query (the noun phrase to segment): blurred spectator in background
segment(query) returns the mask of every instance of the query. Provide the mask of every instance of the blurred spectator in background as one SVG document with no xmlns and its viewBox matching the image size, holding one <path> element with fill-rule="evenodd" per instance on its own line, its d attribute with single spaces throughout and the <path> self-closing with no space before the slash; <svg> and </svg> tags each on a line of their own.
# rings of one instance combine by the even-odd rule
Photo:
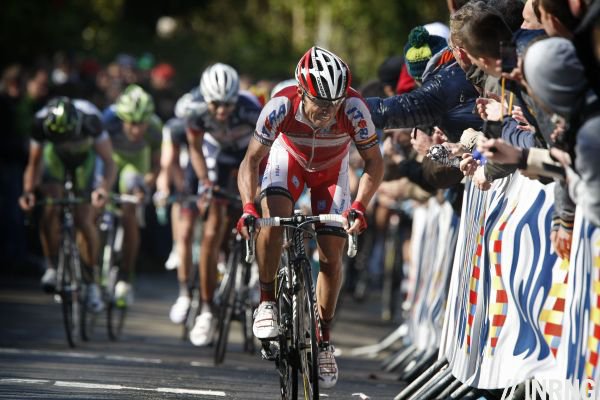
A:
<svg viewBox="0 0 600 400">
<path fill-rule="evenodd" d="M 173 112 L 177 99 L 177 95 L 174 89 L 174 80 L 176 72 L 173 66 L 167 63 L 160 63 L 151 69 L 148 91 L 152 96 L 155 102 L 155 112 L 164 122 L 173 117 Z"/>
</svg>

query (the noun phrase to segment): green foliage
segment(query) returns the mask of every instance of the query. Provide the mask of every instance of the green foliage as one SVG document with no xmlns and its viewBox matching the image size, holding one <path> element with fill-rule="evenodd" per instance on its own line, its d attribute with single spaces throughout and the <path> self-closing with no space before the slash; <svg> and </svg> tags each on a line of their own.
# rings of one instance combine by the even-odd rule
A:
<svg viewBox="0 0 600 400">
<path fill-rule="evenodd" d="M 0 20 L 0 64 L 4 65 L 12 61 L 32 62 L 39 55 L 52 56 L 57 50 L 95 56 L 105 62 L 112 60 L 117 53 L 126 52 L 138 56 L 147 51 L 152 52 L 158 61 L 170 61 L 178 68 L 180 83 L 196 82 L 202 69 L 211 62 L 220 61 L 232 64 L 242 72 L 258 78 L 284 79 L 292 75 L 297 60 L 306 49 L 314 44 L 324 46 L 344 58 L 352 68 L 355 86 L 375 76 L 378 65 L 388 56 L 401 53 L 410 29 L 417 25 L 438 20 L 446 23 L 447 17 L 446 3 L 441 0 L 405 0 L 393 2 L 386 0 L 361 1 L 357 0 L 178 0 L 162 1 L 130 0 L 57 0 L 45 1 L 23 0 L 9 0 L 4 2 Z M 157 22 L 161 16 L 172 16 L 177 23 L 174 31 L 162 37 L 157 34 Z"/>
</svg>

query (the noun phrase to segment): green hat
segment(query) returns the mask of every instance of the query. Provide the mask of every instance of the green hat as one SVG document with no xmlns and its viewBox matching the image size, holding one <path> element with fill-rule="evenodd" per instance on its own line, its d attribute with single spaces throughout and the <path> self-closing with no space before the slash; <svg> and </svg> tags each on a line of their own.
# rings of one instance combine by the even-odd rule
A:
<svg viewBox="0 0 600 400">
<path fill-rule="evenodd" d="M 116 113 L 119 118 L 124 121 L 138 123 L 148 121 L 154 112 L 154 103 L 152 97 L 138 85 L 130 84 L 125 90 L 118 99 L 116 103 Z"/>
<path fill-rule="evenodd" d="M 429 34 L 425 27 L 421 26 L 417 26 L 410 32 L 407 43 L 404 48 L 404 56 L 409 74 L 414 78 L 420 80 L 430 59 L 437 53 L 447 46 L 447 41 L 443 38 L 439 36 Z"/>
</svg>

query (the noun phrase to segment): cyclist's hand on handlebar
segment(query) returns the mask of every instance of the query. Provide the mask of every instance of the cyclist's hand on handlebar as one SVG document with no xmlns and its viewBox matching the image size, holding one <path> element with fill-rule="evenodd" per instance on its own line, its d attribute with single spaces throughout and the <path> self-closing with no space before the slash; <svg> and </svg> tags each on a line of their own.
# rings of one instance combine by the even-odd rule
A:
<svg viewBox="0 0 600 400">
<path fill-rule="evenodd" d="M 27 192 L 22 194 L 19 199 L 19 204 L 23 211 L 29 211 L 34 207 L 35 203 L 35 197 L 34 193 L 30 192 Z"/>
<path fill-rule="evenodd" d="M 103 188 L 96 188 L 91 194 L 91 202 L 94 207 L 99 209 L 105 206 L 108 199 L 108 195 L 107 191 Z"/>
<path fill-rule="evenodd" d="M 243 208 L 243 213 L 237 223 L 236 228 L 239 233 L 247 240 L 249 239 L 248 226 L 249 221 L 249 217 L 256 219 L 261 218 L 253 203 L 246 203 Z"/>
<path fill-rule="evenodd" d="M 162 191 L 157 191 L 153 194 L 152 198 L 153 202 L 156 207 L 166 207 L 167 203 L 168 196 L 168 192 Z"/>
<path fill-rule="evenodd" d="M 354 201 L 349 209 L 345 210 L 342 214 L 347 220 L 352 211 L 354 217 L 354 221 L 351 226 L 347 225 L 346 224 L 345 228 L 348 234 L 355 233 L 361 234 L 367 227 L 367 222 L 365 217 L 366 209 L 363 204 L 358 201 Z"/>
</svg>

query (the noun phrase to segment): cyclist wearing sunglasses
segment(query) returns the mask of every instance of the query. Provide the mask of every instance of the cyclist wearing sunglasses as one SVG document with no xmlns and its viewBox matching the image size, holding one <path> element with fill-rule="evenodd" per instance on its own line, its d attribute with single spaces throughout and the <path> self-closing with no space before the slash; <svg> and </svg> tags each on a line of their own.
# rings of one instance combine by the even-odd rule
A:
<svg viewBox="0 0 600 400">
<path fill-rule="evenodd" d="M 238 72 L 229 65 L 217 63 L 205 69 L 202 75 L 199 88 L 200 98 L 193 101 L 195 111 L 186 118 L 186 137 L 192 166 L 201 186 L 216 185 L 230 192 L 235 192 L 237 170 L 243 158 L 261 109 L 257 100 L 246 93 L 240 93 Z M 220 249 L 228 227 L 228 201 L 216 193 L 209 207 L 207 218 L 204 224 L 200 256 L 200 289 L 202 304 L 200 312 L 189 335 L 190 341 L 197 346 L 204 346 L 211 343 L 216 325 L 213 309 L 213 298 L 217 282 L 217 265 Z M 171 313 L 175 317 L 183 315 L 190 303 L 189 298 L 184 291 L 184 283 L 182 278 L 179 283 L 182 289 Z M 187 260 L 183 260 L 181 268 L 187 268 L 191 262 L 188 255 Z M 189 243 L 189 239 L 184 239 L 184 243 Z M 179 273 L 180 277 L 187 275 Z"/>
<path fill-rule="evenodd" d="M 238 223 L 238 229 L 247 235 L 244 223 L 248 216 L 259 217 L 253 201 L 259 177 L 259 164 L 264 156 L 270 155 L 261 183 L 261 205 L 263 217 L 291 216 L 295 204 L 306 185 L 310 188 L 312 212 L 316 214 L 329 213 L 345 214 L 354 209 L 359 216 L 347 232 L 360 232 L 366 228 L 365 209 L 380 183 L 383 175 L 383 162 L 370 112 L 361 96 L 350 87 L 351 73 L 346 63 L 336 55 L 320 47 L 313 47 L 306 52 L 297 65 L 295 75 L 297 84 L 280 91 L 266 104 L 260 116 L 238 176 L 238 184 L 245 211 Z M 341 283 L 342 254 L 347 234 L 343 227 L 330 224 L 317 227 L 320 268 L 316 289 L 319 315 L 322 322 L 319 362 L 320 386 L 326 388 L 334 386 L 337 381 L 338 371 L 330 339 L 329 327 L 334 315 Z M 260 339 L 275 337 L 278 331 L 278 319 L 275 303 L 274 281 L 279 261 L 282 242 L 281 228 L 263 228 L 257 238 L 257 258 L 261 284 L 261 302 L 255 314 L 253 332 Z M 348 176 L 349 149 L 353 142 L 366 164 L 355 201 L 351 203 Z"/>
</svg>

